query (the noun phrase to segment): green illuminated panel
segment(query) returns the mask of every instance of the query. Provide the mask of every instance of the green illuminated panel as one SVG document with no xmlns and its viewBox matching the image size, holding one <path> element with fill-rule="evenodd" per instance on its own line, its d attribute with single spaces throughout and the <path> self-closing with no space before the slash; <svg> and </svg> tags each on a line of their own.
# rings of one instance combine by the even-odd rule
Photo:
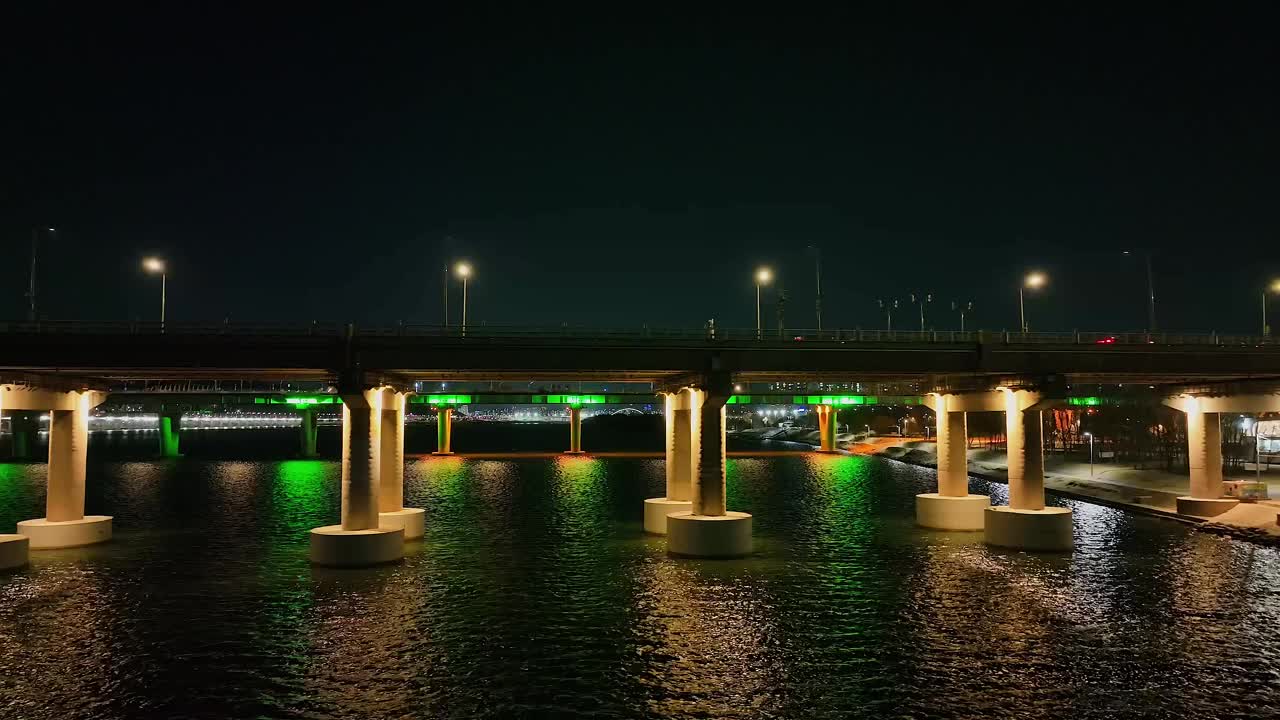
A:
<svg viewBox="0 0 1280 720">
<path fill-rule="evenodd" d="M 1072 406 L 1098 406 L 1103 404 L 1102 397 L 1092 397 L 1068 398 L 1068 404 Z"/>
<path fill-rule="evenodd" d="M 427 402 L 432 405 L 454 405 L 471 404 L 471 395 L 428 395 Z"/>
<path fill-rule="evenodd" d="M 340 397 L 333 395 L 316 395 L 314 396 L 266 397 L 258 397 L 254 398 L 254 404 L 288 405 L 295 406 L 304 406 L 324 404 L 336 404 L 341 402 Z"/>
</svg>

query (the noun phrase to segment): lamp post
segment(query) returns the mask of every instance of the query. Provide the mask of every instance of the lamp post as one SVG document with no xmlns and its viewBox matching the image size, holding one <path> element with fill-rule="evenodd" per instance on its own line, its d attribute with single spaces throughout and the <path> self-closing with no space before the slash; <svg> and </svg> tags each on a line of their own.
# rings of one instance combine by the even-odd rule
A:
<svg viewBox="0 0 1280 720">
<path fill-rule="evenodd" d="M 762 339 L 762 316 L 761 311 L 762 287 L 772 281 L 772 273 L 770 269 L 766 267 L 762 267 L 757 270 L 755 277 L 757 293 L 756 313 L 757 319 L 757 339 Z"/>
<path fill-rule="evenodd" d="M 1266 316 L 1267 312 L 1267 305 L 1268 293 L 1280 293 L 1280 278 L 1272 282 L 1262 293 L 1262 333 L 1264 337 L 1270 337 L 1270 329 L 1268 325 Z"/>
<path fill-rule="evenodd" d="M 167 283 L 167 269 L 164 261 L 156 257 L 148 257 L 143 259 L 143 266 L 144 270 L 152 274 L 160 274 L 162 279 L 161 296 L 160 327 L 163 333 L 165 326 Z"/>
<path fill-rule="evenodd" d="M 952 302 L 952 311 L 959 311 L 960 327 L 962 334 L 965 330 L 965 323 L 967 314 L 973 310 L 973 302 L 968 302 L 963 305 L 957 302 Z"/>
<path fill-rule="evenodd" d="M 821 273 L 821 252 L 818 246 L 814 245 L 808 247 L 814 252 L 815 258 L 816 291 L 815 306 L 817 329 L 820 336 L 822 329 L 822 310 Z"/>
<path fill-rule="evenodd" d="M 465 336 L 467 321 L 467 296 L 468 280 L 472 273 L 472 267 L 466 262 L 459 262 L 455 267 L 455 272 L 462 280 L 462 290 L 463 288 L 462 298 L 461 334 Z"/>
<path fill-rule="evenodd" d="M 932 302 L 932 294 L 927 294 L 918 298 L 915 294 L 911 294 L 910 297 L 911 302 L 918 305 L 919 309 L 920 323 L 920 329 L 922 333 L 925 331 L 925 305 Z"/>
<path fill-rule="evenodd" d="M 1024 289 L 1028 288 L 1033 289 L 1037 289 L 1043 286 L 1047 281 L 1046 276 L 1040 272 L 1032 272 L 1026 276 L 1023 284 L 1019 286 L 1019 303 L 1021 326 L 1022 331 L 1024 334 L 1028 332 L 1028 327 L 1025 312 Z"/>
<path fill-rule="evenodd" d="M 887 324 L 886 329 L 888 332 L 892 332 L 892 310 L 898 308 L 899 304 L 898 300 L 878 300 L 879 306 L 881 309 L 885 310 Z"/>
<path fill-rule="evenodd" d="M 1086 431 L 1083 435 L 1089 439 L 1089 452 L 1090 476 L 1093 477 L 1094 473 L 1094 439 L 1092 433 Z"/>
<path fill-rule="evenodd" d="M 32 232 L 32 238 L 31 257 L 28 295 L 29 301 L 29 307 L 28 320 L 35 323 L 38 319 L 36 297 L 37 261 L 37 256 L 39 233 L 39 229 L 33 227 Z M 50 227 L 45 229 L 52 239 L 56 233 L 56 228 Z"/>
</svg>

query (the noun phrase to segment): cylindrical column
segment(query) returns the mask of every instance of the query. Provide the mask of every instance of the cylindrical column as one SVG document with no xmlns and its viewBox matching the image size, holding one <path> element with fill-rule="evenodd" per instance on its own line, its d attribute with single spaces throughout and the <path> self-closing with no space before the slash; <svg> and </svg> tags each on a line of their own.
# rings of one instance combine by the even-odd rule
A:
<svg viewBox="0 0 1280 720">
<path fill-rule="evenodd" d="M 180 440 L 180 414 L 172 412 L 161 412 L 158 421 L 160 458 L 175 458 L 180 456 L 179 444 Z"/>
<path fill-rule="evenodd" d="M 89 393 L 83 393 L 76 398 L 76 408 L 72 410 L 50 410 L 48 481 L 46 508 L 46 519 L 50 522 L 78 521 L 84 519 L 86 470 L 87 464 Z"/>
<path fill-rule="evenodd" d="M 1195 410 L 1186 412 L 1188 443 L 1188 458 L 1190 473 L 1190 497 L 1200 499 L 1217 499 L 1223 497 L 1223 483 L 1220 417 L 1219 413 L 1208 413 Z"/>
<path fill-rule="evenodd" d="M 384 404 L 380 417 L 381 422 L 379 468 L 379 511 L 384 513 L 401 511 L 403 507 L 404 455 L 404 423 L 405 413 L 402 394 L 393 394 L 388 391 L 384 397 L 391 402 Z"/>
<path fill-rule="evenodd" d="M 314 408 L 304 407 L 301 411 L 300 436 L 300 447 L 299 456 L 306 458 L 313 458 L 318 455 L 317 450 L 318 427 L 316 423 L 316 412 Z"/>
<path fill-rule="evenodd" d="M 569 424 L 570 428 L 569 453 L 577 454 L 582 452 L 581 433 L 582 435 L 582 411 L 580 407 L 569 407 Z"/>
<path fill-rule="evenodd" d="M 1017 510 L 1044 510 L 1044 489 L 1041 414 L 1040 410 L 1021 410 L 1024 392 L 1005 391 L 1006 399 L 1006 427 L 1010 507 Z"/>
<path fill-rule="evenodd" d="M 343 396 L 343 433 L 341 526 L 343 531 L 377 529 L 378 525 L 380 466 L 379 462 L 381 421 L 380 395 L 378 391 L 368 391 L 362 395 Z"/>
<path fill-rule="evenodd" d="M 441 455 L 445 455 L 452 454 L 451 447 L 451 429 L 452 407 L 437 407 L 437 449 L 434 454 Z"/>
<path fill-rule="evenodd" d="M 967 437 L 966 416 L 965 412 L 954 412 L 945 410 L 945 396 L 939 401 L 939 408 L 936 412 L 937 466 L 939 495 L 950 497 L 964 497 L 968 495 L 967 452 Z"/>
<path fill-rule="evenodd" d="M 704 394 L 698 414 L 698 470 L 695 476 L 692 501 L 692 514 L 716 517 L 726 515 L 725 450 L 726 427 L 725 422 L 726 397 Z"/>
<path fill-rule="evenodd" d="M 836 448 L 837 424 L 837 411 L 835 407 L 828 405 L 818 405 L 817 409 L 821 452 L 834 452 Z"/>
</svg>

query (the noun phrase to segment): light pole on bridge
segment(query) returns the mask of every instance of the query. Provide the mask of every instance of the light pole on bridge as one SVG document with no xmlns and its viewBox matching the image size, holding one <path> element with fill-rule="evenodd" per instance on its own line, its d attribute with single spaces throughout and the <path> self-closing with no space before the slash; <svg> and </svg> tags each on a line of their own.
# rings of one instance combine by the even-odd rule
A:
<svg viewBox="0 0 1280 720">
<path fill-rule="evenodd" d="M 1267 323 L 1267 305 L 1268 293 L 1275 293 L 1280 294 L 1280 279 L 1276 279 L 1262 292 L 1262 333 L 1264 337 L 1270 336 L 1270 329 Z"/>
<path fill-rule="evenodd" d="M 161 302 L 160 321 L 161 331 L 163 332 L 165 324 L 167 284 L 167 269 L 164 261 L 156 257 L 148 257 L 143 260 L 143 268 L 148 272 L 154 274 L 160 274 L 162 279 L 161 294 Z"/>
<path fill-rule="evenodd" d="M 1028 327 L 1025 313 L 1024 288 L 1037 289 L 1045 285 L 1047 279 L 1044 273 L 1036 271 L 1029 274 L 1025 278 L 1024 283 L 1019 286 L 1019 307 L 1020 313 L 1021 329 L 1024 334 L 1028 332 Z"/>
<path fill-rule="evenodd" d="M 755 277 L 757 293 L 756 313 L 757 321 L 757 340 L 762 339 L 762 315 L 761 311 L 762 293 L 762 287 L 772 281 L 772 273 L 770 269 L 766 267 L 762 267 L 757 270 Z"/>
<path fill-rule="evenodd" d="M 459 262 L 455 268 L 455 272 L 462 280 L 462 304 L 461 327 L 461 334 L 465 336 L 467 323 L 466 319 L 467 315 L 467 296 L 468 280 L 472 273 L 472 269 L 468 262 Z"/>
</svg>

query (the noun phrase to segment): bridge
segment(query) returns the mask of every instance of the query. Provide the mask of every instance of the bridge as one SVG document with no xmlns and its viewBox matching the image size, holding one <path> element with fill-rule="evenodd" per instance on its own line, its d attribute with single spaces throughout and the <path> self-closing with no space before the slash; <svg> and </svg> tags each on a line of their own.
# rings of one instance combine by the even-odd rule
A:
<svg viewBox="0 0 1280 720">
<path fill-rule="evenodd" d="M 342 408 L 343 483 L 341 524 L 315 529 L 311 536 L 312 560 L 326 565 L 364 565 L 398 559 L 405 539 L 422 536 L 422 510 L 403 507 L 403 432 L 405 412 L 417 403 L 438 413 L 437 454 L 449 454 L 452 410 L 459 404 L 562 404 L 570 414 L 569 453 L 581 453 L 581 410 L 584 405 L 622 403 L 625 393 L 414 393 L 418 383 L 591 382 L 648 383 L 645 402 L 662 402 L 666 421 L 667 495 L 645 501 L 645 530 L 666 535 L 671 553 L 704 557 L 738 556 L 751 551 L 751 517 L 725 507 L 725 408 L 735 404 L 784 401 L 815 406 L 822 438 L 820 451 L 834 451 L 836 415 L 840 406 L 880 402 L 876 394 L 755 394 L 751 388 L 782 381 L 867 383 L 904 389 L 893 401 L 929 406 L 937 419 L 939 491 L 917 498 L 918 524 L 948 530 L 982 530 L 988 543 L 1034 550 L 1069 550 L 1073 541 L 1070 511 L 1044 507 L 1041 411 L 1055 407 L 1095 403 L 1105 387 L 1144 384 L 1153 399 L 1187 414 L 1192 493 L 1178 502 L 1181 513 L 1212 517 L 1236 502 L 1223 496 L 1219 414 L 1280 411 L 1280 343 L 1268 337 L 1133 333 L 886 332 L 863 330 L 789 331 L 782 336 L 750 330 L 587 330 L 571 328 L 449 327 L 408 324 L 370 327 L 336 323 L 266 324 L 0 323 L 0 411 L 50 412 L 48 517 L 23 522 L 10 541 L 38 548 L 88 544 L 110 538 L 110 517 L 83 516 L 88 411 L 140 380 L 313 384 L 324 391 L 309 394 L 243 393 L 241 398 L 303 412 L 303 453 L 314 452 L 314 410 L 326 405 Z M 968 494 L 966 413 L 1003 412 L 1008 437 L 1010 506 L 992 507 L 988 497 Z M 169 436 L 176 453 L 178 415 L 161 413 L 162 442 Z M 181 407 L 180 392 L 168 404 Z"/>
</svg>

